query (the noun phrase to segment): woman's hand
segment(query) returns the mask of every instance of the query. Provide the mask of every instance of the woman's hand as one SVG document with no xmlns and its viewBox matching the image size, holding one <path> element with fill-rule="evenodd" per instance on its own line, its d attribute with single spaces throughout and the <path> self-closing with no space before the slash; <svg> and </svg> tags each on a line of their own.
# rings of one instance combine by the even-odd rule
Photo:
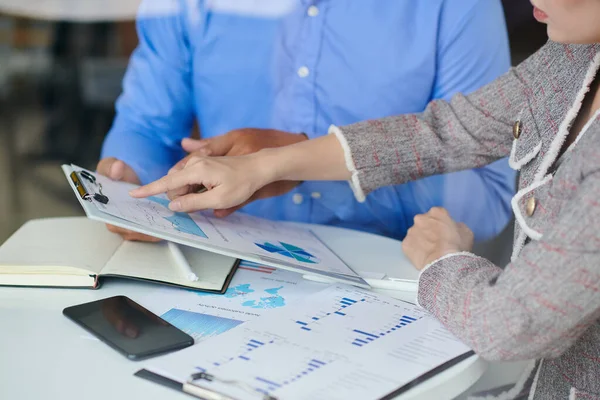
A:
<svg viewBox="0 0 600 400">
<path fill-rule="evenodd" d="M 214 213 L 216 217 L 226 217 L 250 203 L 256 200 L 282 195 L 288 192 L 297 186 L 301 182 L 295 181 L 275 181 L 277 182 L 270 183 L 258 190 L 248 199 L 242 203 L 236 206 L 223 209 L 215 209 Z M 183 196 L 194 193 L 201 193 L 205 190 L 202 185 L 195 184 L 193 185 L 187 185 L 174 190 L 167 191 L 167 196 L 171 201 Z M 168 174 L 171 175 L 184 169 L 188 160 L 195 156 L 188 156 L 187 158 L 181 161 L 172 168 Z"/>
<path fill-rule="evenodd" d="M 204 156 L 223 157 L 242 156 L 255 153 L 263 149 L 283 147 L 308 140 L 306 134 L 297 134 L 269 129 L 245 128 L 231 131 L 226 134 L 205 140 L 183 139 L 182 148 L 190 154 L 179 162 L 170 170 L 169 175 L 182 170 L 191 158 Z M 268 185 L 258 191 L 242 204 L 226 209 L 215 210 L 215 216 L 220 217 L 226 217 L 249 203 L 258 199 L 276 196 L 286 193 L 301 183 L 297 181 L 279 181 Z M 204 189 L 198 185 L 189 185 L 173 191 L 168 191 L 167 195 L 170 200 L 192 193 L 196 193 Z"/>
<path fill-rule="evenodd" d="M 267 186 L 276 179 L 275 167 L 277 163 L 268 163 L 269 157 L 265 155 L 266 150 L 251 155 L 236 157 L 191 157 L 182 168 L 171 170 L 168 175 L 154 182 L 134 190 L 130 193 L 133 197 L 142 198 L 162 193 L 169 192 L 174 199 L 169 206 L 172 211 L 189 212 L 206 209 L 227 210 L 238 207 L 253 199 L 281 194 L 281 183 Z M 208 188 L 206 192 L 198 193 L 194 190 L 201 186 Z M 284 185 L 284 190 L 292 188 Z"/>
<path fill-rule="evenodd" d="M 438 207 L 433 207 L 427 214 L 417 215 L 414 219 L 414 225 L 409 229 L 406 237 L 402 243 L 404 253 L 418 270 L 422 269 L 427 265 L 446 255 L 459 252 L 472 250 L 474 237 L 470 229 L 464 224 L 453 221 L 446 210 Z"/>
<path fill-rule="evenodd" d="M 206 209 L 220 210 L 224 215 L 256 199 L 280 195 L 292 189 L 298 181 L 313 180 L 347 180 L 351 177 L 341 144 L 335 135 L 328 135 L 312 140 L 307 140 L 284 147 L 264 149 L 252 154 L 236 157 L 192 157 L 186 161 L 182 169 L 174 169 L 166 176 L 152 183 L 132 191 L 131 196 L 141 198 L 167 192 L 174 198 L 169 207 L 174 211 L 189 212 Z M 208 190 L 201 193 L 195 192 L 202 185 Z"/>
</svg>

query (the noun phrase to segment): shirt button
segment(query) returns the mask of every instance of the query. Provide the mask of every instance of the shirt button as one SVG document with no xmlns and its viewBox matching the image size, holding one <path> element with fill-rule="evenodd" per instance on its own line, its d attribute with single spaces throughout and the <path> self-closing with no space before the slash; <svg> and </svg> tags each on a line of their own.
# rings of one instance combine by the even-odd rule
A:
<svg viewBox="0 0 600 400">
<path fill-rule="evenodd" d="M 294 204 L 298 205 L 302 204 L 304 199 L 302 194 L 298 193 L 297 193 L 293 195 L 292 200 Z"/>
<path fill-rule="evenodd" d="M 304 78 L 308 76 L 310 72 L 308 68 L 309 67 L 303 66 L 298 69 L 297 73 L 300 78 Z"/>
<path fill-rule="evenodd" d="M 315 199 L 320 199 L 321 197 L 321 193 L 319 192 L 313 192 L 311 195 L 312 198 Z"/>
<path fill-rule="evenodd" d="M 318 7 L 313 5 L 309 7 L 307 12 L 308 16 L 313 17 L 314 17 L 318 16 L 319 12 L 319 11 Z"/>
<path fill-rule="evenodd" d="M 522 125 L 521 121 L 515 121 L 514 125 L 513 126 L 513 135 L 515 139 L 519 139 L 520 135 L 522 131 Z"/>
<path fill-rule="evenodd" d="M 536 208 L 537 202 L 535 198 L 534 197 L 530 197 L 532 198 L 529 198 L 526 204 L 526 212 L 527 216 L 531 217 L 534 213 Z"/>
</svg>

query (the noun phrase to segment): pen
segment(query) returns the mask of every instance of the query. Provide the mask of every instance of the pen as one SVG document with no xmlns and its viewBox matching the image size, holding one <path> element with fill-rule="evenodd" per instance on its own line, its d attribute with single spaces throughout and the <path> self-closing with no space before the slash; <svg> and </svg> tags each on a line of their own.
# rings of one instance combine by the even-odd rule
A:
<svg viewBox="0 0 600 400">
<path fill-rule="evenodd" d="M 171 253 L 176 263 L 184 274 L 185 277 L 190 281 L 198 281 L 199 279 L 195 273 L 192 270 L 187 260 L 176 243 L 171 242 L 167 242 Z"/>
<path fill-rule="evenodd" d="M 377 279 L 363 278 L 365 281 L 371 288 L 376 289 L 394 290 L 401 291 L 416 291 L 418 287 L 417 281 L 406 280 L 391 278 Z M 304 274 L 303 278 L 307 280 L 323 283 L 337 283 L 333 280 L 323 277 L 309 274 Z"/>
<path fill-rule="evenodd" d="M 187 381 L 183 383 L 182 389 L 184 392 L 205 400 L 237 400 L 237 399 L 204 386 L 198 385 L 195 381 L 204 380 L 210 382 L 219 382 L 223 384 L 236 386 L 241 389 L 259 396 L 263 400 L 278 400 L 278 398 L 266 392 L 257 389 L 241 381 L 220 379 L 213 375 L 205 372 L 198 372 L 191 375 Z"/>
<path fill-rule="evenodd" d="M 187 382 L 189 383 L 184 383 L 182 388 L 185 393 L 189 394 L 202 399 L 209 400 L 236 400 L 236 399 L 203 387 Z"/>
<path fill-rule="evenodd" d="M 402 280 L 390 278 L 378 279 L 370 279 L 366 278 L 364 279 L 372 288 L 379 289 L 389 290 L 406 291 L 415 291 L 418 289 L 418 285 L 416 281 Z"/>
</svg>

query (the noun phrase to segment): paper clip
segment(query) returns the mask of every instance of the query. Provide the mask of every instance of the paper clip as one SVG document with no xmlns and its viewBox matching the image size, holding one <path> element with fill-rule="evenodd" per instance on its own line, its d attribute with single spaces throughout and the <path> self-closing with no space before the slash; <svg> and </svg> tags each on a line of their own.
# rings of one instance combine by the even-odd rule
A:
<svg viewBox="0 0 600 400">
<path fill-rule="evenodd" d="M 224 384 L 238 387 L 239 388 L 255 395 L 260 395 L 262 400 L 278 400 L 278 398 L 263 392 L 243 382 L 234 380 L 226 380 L 220 379 L 213 375 L 205 372 L 199 372 L 191 375 L 183 386 L 183 391 L 194 396 L 207 400 L 238 400 L 233 397 L 218 392 L 212 389 L 197 384 L 196 381 L 218 382 Z"/>
<path fill-rule="evenodd" d="M 86 171 L 81 170 L 79 174 L 93 185 L 98 186 L 98 193 L 90 193 L 85 186 L 77 173 L 78 172 L 73 171 L 70 175 L 72 181 L 80 196 L 84 200 L 91 201 L 92 198 L 102 204 L 106 204 L 109 202 L 109 198 L 106 195 L 102 194 L 102 186 L 99 182 L 98 184 L 95 176 Z"/>
</svg>

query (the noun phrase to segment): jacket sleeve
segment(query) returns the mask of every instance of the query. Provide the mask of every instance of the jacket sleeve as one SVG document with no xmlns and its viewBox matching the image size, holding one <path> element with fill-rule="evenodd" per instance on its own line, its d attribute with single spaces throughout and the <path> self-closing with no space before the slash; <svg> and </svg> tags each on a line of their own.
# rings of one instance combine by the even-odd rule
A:
<svg viewBox="0 0 600 400">
<path fill-rule="evenodd" d="M 344 148 L 348 167 L 352 173 L 351 184 L 358 199 L 362 201 L 365 195 L 380 187 L 402 183 L 428 176 L 484 166 L 509 154 L 513 140 L 512 127 L 521 110 L 528 100 L 528 89 L 527 82 L 531 81 L 540 62 L 539 58 L 544 57 L 559 44 L 549 43 L 526 61 L 491 83 L 469 95 L 456 94 L 449 102 L 438 100 L 431 102 L 423 113 L 403 115 L 362 122 L 339 128 L 333 125 L 329 132 L 336 135 Z"/>
<path fill-rule="evenodd" d="M 573 183 L 571 200 L 566 200 L 557 217 L 557 221 L 541 239 L 525 246 L 517 259 L 503 270 L 487 260 L 468 253 L 451 255 L 435 262 L 422 272 L 419 280 L 418 303 L 432 313 L 451 331 L 484 358 L 491 360 L 518 360 L 556 357 L 563 353 L 593 324 L 600 318 L 600 216 L 600 168 L 596 168 L 577 185 Z"/>
</svg>

